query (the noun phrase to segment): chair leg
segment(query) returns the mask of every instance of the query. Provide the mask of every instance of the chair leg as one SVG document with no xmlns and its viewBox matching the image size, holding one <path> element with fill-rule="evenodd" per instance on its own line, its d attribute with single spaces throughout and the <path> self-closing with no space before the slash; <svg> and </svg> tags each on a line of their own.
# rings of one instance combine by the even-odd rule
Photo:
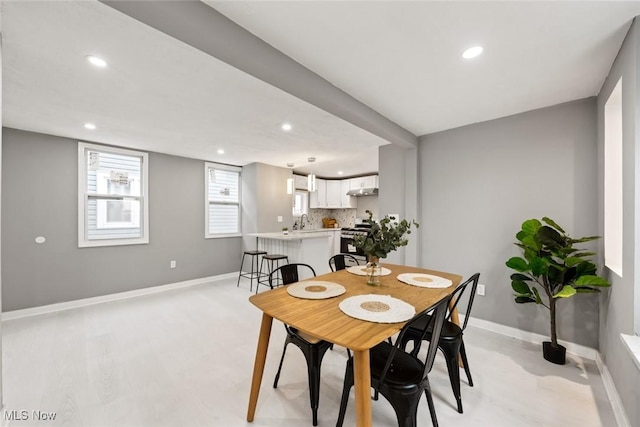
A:
<svg viewBox="0 0 640 427">
<path fill-rule="evenodd" d="M 399 427 L 417 427 L 417 411 L 422 392 L 423 391 L 417 390 L 417 393 L 387 392 L 382 387 L 381 392 L 394 409 Z"/>
<path fill-rule="evenodd" d="M 242 276 L 242 268 L 244 263 L 245 255 L 244 253 L 243 253 L 241 261 L 241 265 L 240 266 L 238 279 L 237 283 L 237 287 L 239 287 L 240 279 Z"/>
<path fill-rule="evenodd" d="M 289 345 L 289 341 L 288 338 L 285 342 L 282 355 L 277 372 L 274 381 L 273 388 L 277 388 L 277 387 L 282 367 L 288 343 Z"/>
<path fill-rule="evenodd" d="M 464 342 L 462 341 L 460 349 L 460 353 L 462 360 L 464 369 L 468 380 L 469 386 L 473 387 L 473 382 L 470 371 L 465 349 Z"/>
<path fill-rule="evenodd" d="M 344 380 L 343 390 L 340 407 L 339 414 L 336 425 L 336 427 L 343 427 L 344 418 L 346 413 L 346 409 L 348 402 L 350 390 L 353 385 L 354 381 L 353 374 L 353 368 L 352 364 L 348 362 L 346 368 Z"/>
<path fill-rule="evenodd" d="M 457 402 L 457 409 L 459 413 L 463 413 L 460 386 L 459 364 L 458 361 L 458 352 L 452 352 L 450 353 L 445 353 L 447 366 L 449 377 L 453 392 Z"/>
<path fill-rule="evenodd" d="M 430 413 L 432 421 L 433 427 L 438 427 L 438 425 L 436 413 L 431 392 L 430 385 L 427 378 L 426 380 L 425 395 L 427 399 Z"/>
</svg>

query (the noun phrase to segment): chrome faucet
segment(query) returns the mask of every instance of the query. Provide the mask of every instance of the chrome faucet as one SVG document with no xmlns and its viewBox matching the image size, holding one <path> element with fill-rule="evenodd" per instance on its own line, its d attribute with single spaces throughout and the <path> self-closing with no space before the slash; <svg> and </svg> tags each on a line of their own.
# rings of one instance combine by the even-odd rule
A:
<svg viewBox="0 0 640 427">
<path fill-rule="evenodd" d="M 304 229 L 304 228 L 306 224 L 305 219 L 305 217 L 308 222 L 308 218 L 307 214 L 302 214 L 300 217 L 300 230 Z"/>
</svg>

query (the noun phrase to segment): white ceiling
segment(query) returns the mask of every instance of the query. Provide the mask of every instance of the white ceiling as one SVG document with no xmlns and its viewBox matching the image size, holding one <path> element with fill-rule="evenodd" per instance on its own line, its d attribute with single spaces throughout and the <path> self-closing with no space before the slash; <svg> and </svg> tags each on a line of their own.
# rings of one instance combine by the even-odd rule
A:
<svg viewBox="0 0 640 427">
<path fill-rule="evenodd" d="M 96 1 L 18 2 L 2 1 L 3 64 L 3 126 L 183 156 L 242 165 L 257 161 L 282 167 L 293 161 L 300 172 L 308 172 L 307 156 L 317 157 L 313 169 L 319 176 L 356 175 L 377 170 L 377 148 L 386 141 L 263 82 Z M 598 92 L 633 17 L 640 14 L 640 2 L 413 2 L 207 1 L 209 5 L 336 86 L 414 134 L 421 135 L 590 96 Z M 460 59 L 462 49 L 476 43 L 483 44 L 486 54 L 471 62 Z M 100 70 L 88 66 L 84 58 L 91 53 L 109 60 L 109 68 Z M 278 128 L 284 120 L 293 123 L 294 131 L 285 134 Z M 90 133 L 81 126 L 86 122 L 95 122 L 98 128 Z M 218 147 L 225 150 L 224 156 L 216 153 Z"/>
</svg>

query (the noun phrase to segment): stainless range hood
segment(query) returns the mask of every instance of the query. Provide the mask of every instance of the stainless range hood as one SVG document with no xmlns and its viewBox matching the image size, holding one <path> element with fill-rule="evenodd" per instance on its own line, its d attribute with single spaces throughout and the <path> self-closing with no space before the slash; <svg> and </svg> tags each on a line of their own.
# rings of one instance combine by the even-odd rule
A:
<svg viewBox="0 0 640 427">
<path fill-rule="evenodd" d="M 351 190 L 346 193 L 349 196 L 357 196 L 355 197 L 365 196 L 378 195 L 378 188 L 372 188 L 374 187 L 370 188 L 363 188 Z"/>
</svg>

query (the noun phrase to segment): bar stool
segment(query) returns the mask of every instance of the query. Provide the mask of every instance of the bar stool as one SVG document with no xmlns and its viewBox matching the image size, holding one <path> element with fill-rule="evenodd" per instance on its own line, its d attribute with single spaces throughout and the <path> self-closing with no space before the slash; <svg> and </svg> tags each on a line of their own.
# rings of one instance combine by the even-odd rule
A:
<svg viewBox="0 0 640 427">
<path fill-rule="evenodd" d="M 250 251 L 244 251 L 243 254 L 238 278 L 237 287 L 239 286 L 241 276 L 250 279 L 250 292 L 252 291 L 253 281 L 257 279 L 257 283 L 256 287 L 258 287 L 261 276 L 261 269 L 258 269 L 258 264 L 259 258 L 262 254 L 263 257 L 267 255 L 267 251 L 255 250 Z M 242 270 L 244 264 L 245 256 L 247 255 L 251 256 L 251 268 L 250 272 L 243 273 Z"/>
<path fill-rule="evenodd" d="M 266 280 L 259 278 L 256 288 L 256 295 L 260 284 L 268 285 L 273 290 L 273 283 L 269 283 L 269 277 L 274 270 L 280 267 L 280 261 L 285 259 L 285 264 L 289 264 L 288 256 L 280 254 L 266 254 L 268 255 L 263 255 L 262 260 L 260 265 L 259 276 L 268 278 Z M 262 273 L 263 269 L 263 265 L 266 260 L 267 264 L 268 273 Z M 276 287 L 278 279 L 282 283 L 282 277 L 276 277 L 272 279 L 276 281 Z"/>
</svg>

